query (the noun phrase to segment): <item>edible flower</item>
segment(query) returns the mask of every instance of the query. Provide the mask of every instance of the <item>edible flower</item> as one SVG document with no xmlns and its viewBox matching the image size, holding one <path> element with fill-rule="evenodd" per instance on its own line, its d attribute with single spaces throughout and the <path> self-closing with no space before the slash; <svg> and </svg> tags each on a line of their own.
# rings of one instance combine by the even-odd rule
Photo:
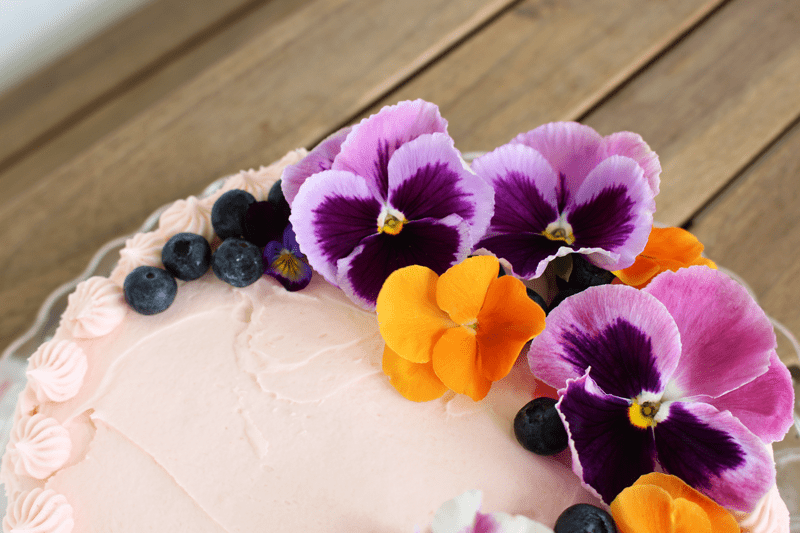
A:
<svg viewBox="0 0 800 533">
<path fill-rule="evenodd" d="M 681 228 L 675 227 L 659 228 L 653 226 L 644 249 L 636 258 L 632 266 L 613 272 L 622 283 L 642 289 L 653 277 L 662 272 L 669 270 L 673 271 L 694 265 L 703 265 L 716 268 L 715 262 L 701 256 L 704 247 L 693 234 Z"/>
<path fill-rule="evenodd" d="M 502 512 L 484 513 L 480 512 L 482 497 L 481 491 L 473 489 L 462 494 L 442 504 L 435 514 L 431 526 L 432 533 L 553 533 L 552 529 L 538 522 L 519 515 L 513 516 Z"/>
<path fill-rule="evenodd" d="M 623 285 L 594 286 L 565 300 L 548 315 L 548 329 L 532 341 L 528 355 L 532 372 L 551 386 L 560 389 L 557 408 L 567 430 L 575 473 L 607 503 L 642 475 L 658 469 L 678 477 L 727 508 L 749 512 L 775 481 L 775 467 L 765 444 L 782 438 L 792 423 L 793 391 L 789 372 L 776 355 L 776 337 L 769 319 L 742 286 L 718 271 L 701 265 L 659 274 L 642 291 Z"/>
<path fill-rule="evenodd" d="M 604 138 L 588 126 L 570 122 L 558 122 L 543 125 L 480 157 L 473 162 L 472 169 L 494 187 L 496 203 L 494 215 L 486 235 L 477 245 L 508 261 L 517 276 L 526 279 L 539 278 L 554 258 L 573 253 L 585 254 L 590 263 L 607 270 L 617 270 L 630 266 L 646 244 L 652 221 L 661 168 L 657 156 L 638 135 L 622 131 Z"/>
<path fill-rule="evenodd" d="M 291 220 L 301 248 L 307 256 L 311 265 L 331 283 L 342 288 L 351 299 L 366 308 L 373 309 L 381 286 L 392 271 L 414 264 L 423 265 L 440 274 L 466 257 L 488 226 L 493 212 L 493 193 L 490 186 L 466 169 L 452 139 L 446 133 L 447 124 L 435 105 L 417 99 L 387 107 L 358 124 L 347 136 L 333 161 L 331 169 L 309 176 L 300 187 L 292 203 Z"/>
<path fill-rule="evenodd" d="M 499 261 L 492 256 L 477 256 L 466 259 L 440 276 L 428 268 L 416 265 L 397 270 L 388 277 L 377 299 L 377 314 L 381 334 L 386 344 L 383 359 L 383 369 L 397 390 L 408 399 L 415 401 L 427 401 L 440 397 L 448 389 L 467 395 L 476 401 L 485 397 L 493 382 L 503 378 L 509 373 L 525 344 L 544 329 L 544 311 L 529 298 L 521 281 L 510 276 L 498 277 Z"/>
<path fill-rule="evenodd" d="M 297 291 L 303 289 L 311 282 L 312 270 L 305 256 L 300 250 L 291 223 L 284 230 L 281 242 L 271 241 L 266 245 L 263 254 L 266 274 L 276 279 L 289 291 Z"/>
<path fill-rule="evenodd" d="M 623 490 L 610 505 L 611 512 L 620 533 L 739 533 L 740 529 L 733 515 L 715 502 L 692 488 L 675 476 L 655 472 L 640 477 L 632 486 Z"/>
</svg>

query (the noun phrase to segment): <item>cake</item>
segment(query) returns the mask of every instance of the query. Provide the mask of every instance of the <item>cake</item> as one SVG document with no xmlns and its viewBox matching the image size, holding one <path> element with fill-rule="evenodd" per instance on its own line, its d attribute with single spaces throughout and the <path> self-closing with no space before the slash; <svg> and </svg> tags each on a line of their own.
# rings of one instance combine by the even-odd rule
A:
<svg viewBox="0 0 800 533">
<path fill-rule="evenodd" d="M 469 528 L 502 515 L 480 514 L 477 508 L 535 519 L 547 531 L 566 508 L 580 502 L 605 507 L 612 498 L 579 476 L 592 468 L 578 446 L 549 458 L 528 453 L 514 438 L 514 418 L 530 399 L 577 387 L 598 374 L 572 375 L 565 383 L 545 385 L 531 371 L 541 350 L 558 335 L 545 326 L 544 312 L 526 296 L 533 287 L 552 306 L 566 258 L 579 254 L 623 280 L 648 241 L 660 169 L 657 158 L 631 134 L 618 134 L 603 144 L 604 153 L 596 162 L 637 176 L 628 194 L 644 207 L 632 215 L 626 245 L 582 246 L 579 217 L 567 215 L 570 194 L 579 199 L 584 192 L 567 192 L 569 176 L 555 174 L 557 219 L 542 226 L 547 242 L 556 242 L 538 261 L 522 264 L 504 255 L 501 208 L 485 209 L 485 203 L 497 201 L 488 177 L 477 178 L 454 149 L 435 105 L 405 101 L 329 138 L 312 151 L 294 150 L 273 165 L 233 175 L 211 196 L 177 201 L 161 215 L 158 228 L 129 238 L 113 273 L 83 280 L 72 295 L 54 338 L 44 343 L 30 359 L 27 386 L 18 400 L 12 437 L 2 461 L 2 477 L 9 503 L 3 530 L 51 533 L 110 531 L 363 531 L 410 532 L 433 523 L 435 532 L 445 532 L 453 505 L 471 508 Z M 138 266 L 161 266 L 161 249 L 174 234 L 192 232 L 219 246 L 211 221 L 213 204 L 227 191 L 243 190 L 264 201 L 281 178 L 281 191 L 290 205 L 296 240 L 284 240 L 282 253 L 295 249 L 290 261 L 308 260 L 315 271 L 305 286 L 280 268 L 243 288 L 224 283 L 210 271 L 195 281 L 178 282 L 177 296 L 165 311 L 149 316 L 132 311 L 122 290 L 126 277 Z M 505 321 L 507 341 L 494 343 L 514 356 L 492 364 L 486 354 L 477 376 L 440 368 L 451 363 L 410 356 L 403 350 L 425 334 L 398 339 L 414 316 L 403 294 L 419 279 L 460 281 L 452 269 L 468 263 L 487 273 L 487 291 L 515 290 L 492 297 L 543 322 L 523 331 Z M 380 280 L 359 273 L 359 263 L 375 243 L 428 224 L 459 242 L 439 242 L 427 256 L 450 254 L 443 265 L 414 256 L 405 263 L 376 267 Z M 735 514 L 747 531 L 788 531 L 788 513 L 774 487 L 774 470 L 746 511 Z M 371 198 L 394 197 L 377 210 L 378 231 L 349 237 L 349 250 L 336 249 L 346 205 L 329 206 L 332 190 L 357 201 L 370 214 Z M 774 357 L 759 372 L 774 382 L 781 404 L 769 413 L 775 417 L 762 446 L 787 430 L 787 374 Z M 481 157 L 472 168 L 491 176 L 493 161 L 508 168 L 532 154 L 522 143 Z M 434 206 L 398 177 L 403 170 L 438 186 Z M 554 323 L 578 309 L 574 302 L 601 294 L 593 287 L 555 307 Z M 357 185 L 354 177 L 374 171 L 383 189 Z M 705 277 L 708 262 L 697 257 L 688 272 Z M 646 300 L 666 278 L 654 289 L 620 287 Z M 562 415 L 574 441 L 579 429 Z M 452 181 L 436 181 L 442 168 Z M 539 128 L 527 135 L 533 140 L 543 134 Z M 382 167 L 366 156 L 377 152 Z M 324 185 L 320 173 L 337 180 Z M 498 278 L 498 263 L 507 275 Z"/>
</svg>

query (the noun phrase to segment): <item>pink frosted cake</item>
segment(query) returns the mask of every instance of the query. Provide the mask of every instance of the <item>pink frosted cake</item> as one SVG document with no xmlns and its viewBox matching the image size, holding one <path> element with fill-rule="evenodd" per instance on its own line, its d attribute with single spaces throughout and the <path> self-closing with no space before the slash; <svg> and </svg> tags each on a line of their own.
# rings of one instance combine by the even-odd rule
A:
<svg viewBox="0 0 800 533">
<path fill-rule="evenodd" d="M 375 531 L 551 531 L 563 510 L 579 502 L 611 510 L 621 532 L 630 529 L 636 478 L 654 471 L 685 491 L 678 501 L 693 500 L 718 531 L 788 531 L 788 513 L 777 492 L 769 444 L 781 438 L 791 422 L 792 393 L 788 373 L 775 354 L 775 338 L 761 311 L 745 292 L 697 256 L 679 269 L 649 250 L 660 168 L 657 158 L 637 135 L 622 133 L 603 138 L 578 124 L 545 125 L 476 160 L 470 169 L 457 152 L 435 105 L 405 101 L 329 138 L 309 154 L 299 149 L 270 166 L 232 176 L 210 198 L 179 200 L 162 214 L 157 230 L 130 238 L 112 275 L 87 279 L 72 294 L 57 333 L 30 358 L 27 387 L 19 398 L 11 440 L 2 461 L 2 478 L 9 502 L 3 530 L 55 533 L 170 531 L 214 532 Z M 127 279 L 138 266 L 162 267 L 162 247 L 176 234 L 191 231 L 219 247 L 211 207 L 229 190 L 247 190 L 256 202 L 265 201 L 280 177 L 282 193 L 291 208 L 290 225 L 275 242 L 262 243 L 266 273 L 244 287 L 221 281 L 217 263 L 197 280 L 177 282 L 177 293 L 158 314 L 137 314 Z M 521 407 L 542 394 L 559 399 L 556 409 L 569 439 L 569 448 L 550 457 L 529 453 L 515 438 L 514 421 Z M 578 262 L 573 255 L 616 281 L 577 288 Z M 715 367 L 727 353 L 725 377 Z M 549 316 L 530 297 L 535 289 Z"/>
</svg>

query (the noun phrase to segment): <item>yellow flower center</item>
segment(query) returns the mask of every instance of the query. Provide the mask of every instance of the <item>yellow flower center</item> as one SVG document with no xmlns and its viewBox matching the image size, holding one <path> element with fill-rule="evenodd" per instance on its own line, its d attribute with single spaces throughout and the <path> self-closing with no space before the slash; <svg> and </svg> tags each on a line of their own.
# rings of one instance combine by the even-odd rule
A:
<svg viewBox="0 0 800 533">
<path fill-rule="evenodd" d="M 658 402 L 650 402 L 646 401 L 640 404 L 635 400 L 634 400 L 628 411 L 628 416 L 631 423 L 635 426 L 644 429 L 650 427 L 654 427 L 656 424 L 655 418 L 658 412 L 660 405 Z"/>
<path fill-rule="evenodd" d="M 392 215 L 387 215 L 386 219 L 384 220 L 383 225 L 378 228 L 379 233 L 386 233 L 391 235 L 395 235 L 399 234 L 402 229 L 406 219 L 399 219 Z"/>
<path fill-rule="evenodd" d="M 557 221 L 550 223 L 541 234 L 548 239 L 554 241 L 563 241 L 570 245 L 574 243 L 575 239 L 571 225 L 561 216 Z"/>
<path fill-rule="evenodd" d="M 293 281 L 299 280 L 302 274 L 301 264 L 299 259 L 286 249 L 284 249 L 277 258 L 273 261 L 271 266 L 285 277 Z"/>
</svg>

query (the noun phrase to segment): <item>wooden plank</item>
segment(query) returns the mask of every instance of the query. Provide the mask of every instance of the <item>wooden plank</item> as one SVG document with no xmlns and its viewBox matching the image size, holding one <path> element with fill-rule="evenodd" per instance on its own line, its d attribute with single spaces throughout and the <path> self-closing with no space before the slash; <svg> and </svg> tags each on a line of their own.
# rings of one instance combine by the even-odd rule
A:
<svg viewBox="0 0 800 533">
<path fill-rule="evenodd" d="M 632 0 L 592 0 L 565 2 L 526 0 L 515 7 L 490 26 L 379 103 L 371 112 L 386 104 L 419 97 L 437 103 L 449 122 L 449 131 L 462 151 L 489 150 L 506 142 L 519 132 L 527 131 L 543 123 L 558 120 L 574 120 L 582 115 L 715 9 L 722 1 L 675 0 L 668 2 L 644 2 Z"/>
<path fill-rule="evenodd" d="M 800 301 L 800 200 L 800 123 L 794 127 L 719 198 L 703 210 L 689 229 L 705 244 L 707 255 L 739 275 L 749 284 L 766 313 L 785 325 L 796 335 L 800 334 L 800 313 L 797 306 Z M 779 334 L 779 356 L 788 364 L 800 364 L 787 340 Z"/>
<path fill-rule="evenodd" d="M 692 34 L 586 118 L 584 122 L 605 133 L 622 130 L 631 130 L 640 133 L 661 158 L 663 170 L 656 219 L 667 224 L 680 225 L 686 222 L 721 188 L 787 128 L 800 112 L 800 3 L 780 0 L 737 0 L 726 5 L 698 31 Z"/>
<path fill-rule="evenodd" d="M 231 54 L 62 167 L 0 205 L 0 219 L 4 245 L 0 250 L 0 336 L 3 346 L 31 320 L 35 310 L 26 304 L 26 299 L 42 300 L 56 285 L 76 275 L 94 251 L 106 240 L 136 227 L 153 210 L 164 202 L 194 193 L 216 177 L 274 159 L 292 147 L 309 144 L 355 114 L 507 6 L 511 0 L 408 0 L 400 4 L 392 0 L 328 0 L 305 6 L 263 32 Z"/>
<path fill-rule="evenodd" d="M 156 0 L 16 88 L 0 96 L 0 186 L 9 198 L 45 175 L 148 106 L 271 25 L 312 0 L 199 0 L 191 4 L 181 0 Z"/>
</svg>

